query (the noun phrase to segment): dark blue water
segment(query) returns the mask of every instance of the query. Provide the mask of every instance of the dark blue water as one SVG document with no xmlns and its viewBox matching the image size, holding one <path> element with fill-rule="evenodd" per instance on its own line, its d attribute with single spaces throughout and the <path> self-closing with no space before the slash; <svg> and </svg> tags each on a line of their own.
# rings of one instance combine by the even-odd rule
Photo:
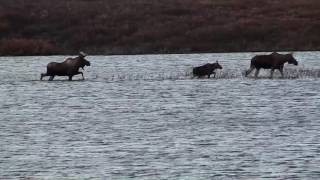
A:
<svg viewBox="0 0 320 180">
<path fill-rule="evenodd" d="M 294 55 L 299 61 L 299 66 L 285 66 L 285 78 L 280 78 L 280 73 L 276 72 L 274 80 L 268 79 L 269 71 L 262 71 L 259 79 L 243 77 L 242 73 L 248 68 L 250 58 L 256 54 L 249 53 L 174 55 L 121 56 L 88 56 L 92 66 L 85 69 L 84 74 L 87 80 L 81 81 L 81 76 L 75 77 L 73 82 L 66 81 L 67 77 L 58 77 L 55 82 L 39 81 L 40 73 L 45 71 L 46 64 L 51 61 L 62 61 L 65 57 L 61 56 L 39 57 L 0 57 L 0 179 L 58 179 L 62 178 L 73 179 L 196 179 L 320 179 L 320 109 L 319 52 L 301 52 Z M 217 74 L 217 79 L 196 79 L 191 76 L 192 67 L 217 60 L 225 68 Z"/>
</svg>

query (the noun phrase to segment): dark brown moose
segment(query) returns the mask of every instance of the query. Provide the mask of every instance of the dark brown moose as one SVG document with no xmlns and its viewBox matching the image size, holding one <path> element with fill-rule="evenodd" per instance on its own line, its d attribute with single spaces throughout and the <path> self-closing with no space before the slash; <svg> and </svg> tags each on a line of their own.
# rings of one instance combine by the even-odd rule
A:
<svg viewBox="0 0 320 180">
<path fill-rule="evenodd" d="M 218 61 L 215 63 L 208 63 L 204 65 L 197 67 L 193 68 L 193 75 L 199 77 L 199 78 L 204 76 L 208 76 L 209 79 L 210 77 L 211 76 L 209 75 L 214 74 L 214 78 L 216 74 L 215 69 L 222 69 L 222 67 L 218 62 Z"/>
<path fill-rule="evenodd" d="M 40 80 L 41 80 L 46 76 L 50 76 L 49 81 L 51 81 L 53 80 L 55 76 L 67 76 L 69 77 L 69 81 L 71 81 L 73 76 L 76 75 L 81 74 L 83 79 L 84 79 L 83 73 L 79 71 L 80 66 L 83 70 L 84 68 L 84 66 L 90 66 L 90 62 L 85 59 L 86 54 L 82 52 L 80 52 L 79 56 L 74 58 L 67 58 L 64 62 L 60 63 L 56 62 L 50 62 L 47 66 L 47 71 L 46 73 L 42 73 L 41 76 Z"/>
<path fill-rule="evenodd" d="M 256 69 L 255 73 L 255 77 L 257 78 L 259 73 L 259 71 L 261 68 L 266 69 L 271 69 L 270 79 L 271 77 L 272 79 L 275 68 L 276 69 L 278 69 L 283 77 L 284 76 L 283 72 L 283 68 L 285 63 L 291 64 L 298 65 L 298 63 L 296 59 L 294 58 L 292 54 L 281 54 L 274 52 L 268 55 L 260 55 L 254 56 L 251 60 L 250 69 L 246 71 L 245 76 L 247 76 L 255 69 Z"/>
</svg>

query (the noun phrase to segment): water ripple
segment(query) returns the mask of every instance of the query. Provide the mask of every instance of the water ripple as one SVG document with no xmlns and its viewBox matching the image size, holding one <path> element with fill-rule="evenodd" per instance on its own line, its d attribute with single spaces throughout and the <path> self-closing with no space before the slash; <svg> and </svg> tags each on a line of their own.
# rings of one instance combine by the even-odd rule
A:
<svg viewBox="0 0 320 180">
<path fill-rule="evenodd" d="M 82 81 L 80 76 L 75 77 L 76 81 L 68 82 L 66 77 L 58 77 L 54 82 L 39 81 L 39 76 L 48 62 L 63 60 L 65 56 L 35 57 L 0 57 L 0 139 L 0 179 L 129 179 L 298 179 L 319 179 L 320 152 L 319 115 L 320 86 L 319 77 L 318 52 L 300 52 L 295 55 L 302 67 L 286 66 L 284 79 L 276 71 L 274 79 L 268 79 L 269 71 L 261 71 L 261 77 L 256 80 L 252 77 L 244 78 L 243 73 L 249 65 L 250 59 L 255 53 L 166 55 L 124 56 L 92 56 L 87 58 L 92 62 L 92 66 L 84 71 L 86 80 Z M 192 67 L 217 60 L 221 63 L 224 69 L 218 72 L 216 78 L 200 79 L 191 77 Z"/>
</svg>

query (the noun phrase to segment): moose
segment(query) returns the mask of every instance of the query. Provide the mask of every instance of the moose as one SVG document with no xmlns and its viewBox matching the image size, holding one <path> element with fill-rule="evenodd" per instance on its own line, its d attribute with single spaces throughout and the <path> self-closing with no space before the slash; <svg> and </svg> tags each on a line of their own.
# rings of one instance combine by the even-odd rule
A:
<svg viewBox="0 0 320 180">
<path fill-rule="evenodd" d="M 79 67 L 80 68 L 84 69 L 85 66 L 90 66 L 90 62 L 85 59 L 86 55 L 85 53 L 81 52 L 80 52 L 78 57 L 72 58 L 67 58 L 64 62 L 60 63 L 56 62 L 50 62 L 47 66 L 47 71 L 46 73 L 42 73 L 41 76 L 40 80 L 41 80 L 46 76 L 50 76 L 49 81 L 51 81 L 53 80 L 55 76 L 67 76 L 70 78 L 67 80 L 72 81 L 72 77 L 75 75 L 81 74 L 82 75 L 82 79 L 84 80 L 84 76 L 82 72 L 79 71 Z"/>
<path fill-rule="evenodd" d="M 245 72 L 245 76 L 247 77 L 254 69 L 256 69 L 255 74 L 255 78 L 257 78 L 259 73 L 259 71 L 261 68 L 266 69 L 271 69 L 270 78 L 274 77 L 273 76 L 273 74 L 276 69 L 280 71 L 282 77 L 284 76 L 283 72 L 283 68 L 285 63 L 291 64 L 298 65 L 298 63 L 291 53 L 289 54 L 280 54 L 276 52 L 274 52 L 268 55 L 258 55 L 254 56 L 251 60 L 250 68 Z"/>
<path fill-rule="evenodd" d="M 198 77 L 199 78 L 204 76 L 208 76 L 209 79 L 210 77 L 211 76 L 209 75 L 214 74 L 214 78 L 216 74 L 215 70 L 218 69 L 222 69 L 222 67 L 218 62 L 217 60 L 216 63 L 208 63 L 204 65 L 198 67 L 194 67 L 193 70 L 193 75 Z"/>
</svg>

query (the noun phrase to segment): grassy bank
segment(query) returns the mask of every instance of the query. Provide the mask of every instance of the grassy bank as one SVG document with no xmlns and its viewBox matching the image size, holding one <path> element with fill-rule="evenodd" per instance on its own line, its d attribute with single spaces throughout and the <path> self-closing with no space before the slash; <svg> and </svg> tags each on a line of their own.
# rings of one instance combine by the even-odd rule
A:
<svg viewBox="0 0 320 180">
<path fill-rule="evenodd" d="M 285 50 L 289 51 L 302 50 L 320 50 L 320 1 L 314 0 L 271 0 L 260 2 L 256 0 L 149 0 L 68 0 L 62 1 L 26 0 L 0 0 L 0 55 L 31 55 L 64 54 L 77 53 L 80 49 L 91 54 L 129 54 L 152 53 L 178 53 L 256 51 L 270 51 Z"/>
</svg>

